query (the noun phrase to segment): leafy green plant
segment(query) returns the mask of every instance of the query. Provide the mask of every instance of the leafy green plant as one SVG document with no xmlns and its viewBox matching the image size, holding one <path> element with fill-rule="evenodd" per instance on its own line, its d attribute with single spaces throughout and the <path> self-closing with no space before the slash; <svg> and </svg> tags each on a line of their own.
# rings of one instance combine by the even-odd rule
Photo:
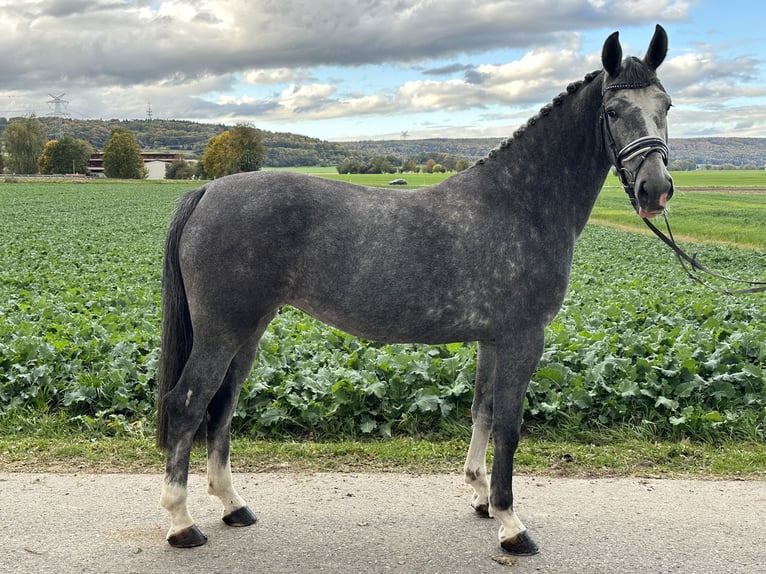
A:
<svg viewBox="0 0 766 574">
<path fill-rule="evenodd" d="M 160 316 L 160 272 L 165 230 L 175 199 L 190 185 L 165 183 L 31 184 L 0 185 L 0 212 L 9 214 L 0 230 L 0 428 L 32 433 L 45 415 L 79 429 L 108 434 L 149 434 L 153 431 Z M 734 297 L 708 291 L 686 280 L 670 253 L 656 239 L 589 225 L 577 247 L 570 287 L 563 309 L 548 329 L 546 350 L 526 396 L 525 427 L 553 433 L 595 432 L 605 428 L 633 427 L 646 436 L 714 440 L 736 438 L 763 440 L 766 435 L 766 305 L 761 295 Z M 459 343 L 440 346 L 386 345 L 360 340 L 326 326 L 293 309 L 284 308 L 264 335 L 256 364 L 246 382 L 233 424 L 240 436 L 342 438 L 386 437 L 395 434 L 460 434 L 470 422 L 476 345 Z M 750 277 L 764 276 L 766 253 L 697 245 L 689 250 L 728 274 Z"/>
</svg>

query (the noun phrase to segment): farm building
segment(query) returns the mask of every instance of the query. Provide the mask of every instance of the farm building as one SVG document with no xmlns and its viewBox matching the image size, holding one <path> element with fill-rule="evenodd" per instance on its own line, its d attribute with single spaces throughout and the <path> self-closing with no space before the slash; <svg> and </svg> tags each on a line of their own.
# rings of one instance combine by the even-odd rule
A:
<svg viewBox="0 0 766 574">
<path fill-rule="evenodd" d="M 178 153 L 159 152 L 140 152 L 148 173 L 147 179 L 164 179 L 165 175 L 165 166 L 180 157 Z M 103 152 L 96 152 L 89 158 L 88 167 L 92 174 L 98 176 L 103 176 Z"/>
</svg>

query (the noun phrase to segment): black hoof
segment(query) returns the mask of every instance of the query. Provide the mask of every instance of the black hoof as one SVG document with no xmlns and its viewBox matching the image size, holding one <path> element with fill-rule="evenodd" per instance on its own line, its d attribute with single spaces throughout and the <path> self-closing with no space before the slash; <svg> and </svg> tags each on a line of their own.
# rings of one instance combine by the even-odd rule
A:
<svg viewBox="0 0 766 574">
<path fill-rule="evenodd" d="M 489 504 L 481 504 L 477 505 L 471 505 L 475 511 L 477 515 L 483 518 L 491 518 L 489 511 Z"/>
<path fill-rule="evenodd" d="M 257 516 L 246 506 L 244 506 L 223 517 L 222 519 L 228 526 L 237 527 L 242 527 L 249 526 L 257 522 Z"/>
<path fill-rule="evenodd" d="M 539 548 L 537 545 L 527 533 L 527 531 L 524 531 L 514 537 L 501 542 L 501 547 L 507 552 L 514 555 L 529 556 L 534 555 L 539 553 Z"/>
<path fill-rule="evenodd" d="M 203 545 L 207 542 L 207 537 L 198 529 L 196 525 L 195 524 L 168 537 L 168 543 L 175 548 L 191 548 Z"/>
</svg>

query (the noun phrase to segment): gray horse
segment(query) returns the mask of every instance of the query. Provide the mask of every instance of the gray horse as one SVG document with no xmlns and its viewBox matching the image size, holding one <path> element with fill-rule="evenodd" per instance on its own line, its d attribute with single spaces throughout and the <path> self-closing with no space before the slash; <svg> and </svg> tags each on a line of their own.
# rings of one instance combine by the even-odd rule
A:
<svg viewBox="0 0 766 574">
<path fill-rule="evenodd" d="M 158 398 L 158 444 L 168 452 L 161 504 L 171 515 L 168 543 L 177 547 L 198 546 L 207 542 L 186 508 L 189 456 L 194 439 L 207 441 L 209 491 L 223 502 L 223 520 L 234 527 L 254 524 L 256 517 L 232 486 L 229 456 L 231 421 L 243 382 L 253 365 L 259 340 L 280 306 L 289 304 L 347 333 L 377 341 L 435 343 L 478 341 L 478 360 L 473 408 L 473 432 L 464 477 L 474 490 L 472 505 L 478 513 L 498 519 L 501 547 L 513 554 L 534 554 L 539 550 L 513 509 L 512 478 L 514 454 L 519 443 L 524 396 L 543 349 L 545 328 L 558 312 L 566 292 L 575 242 L 585 225 L 611 165 L 615 165 L 632 190 L 638 216 L 651 217 L 662 212 L 674 189 L 667 168 L 666 117 L 671 101 L 655 74 L 667 53 L 667 33 L 658 25 L 644 58 L 623 58 L 617 32 L 607 38 L 602 51 L 603 69 L 570 86 L 484 160 L 437 185 L 418 190 L 376 189 L 286 172 L 248 173 L 221 178 L 183 196 L 168 231 L 163 279 L 163 325 Z M 491 486 L 485 462 L 489 437 L 495 441 Z"/>
</svg>

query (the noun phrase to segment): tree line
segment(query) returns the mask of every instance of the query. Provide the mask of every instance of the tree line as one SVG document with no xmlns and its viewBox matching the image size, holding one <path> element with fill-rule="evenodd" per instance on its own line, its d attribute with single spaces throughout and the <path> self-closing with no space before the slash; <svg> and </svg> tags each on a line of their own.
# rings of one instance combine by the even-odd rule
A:
<svg viewBox="0 0 766 574">
<path fill-rule="evenodd" d="M 462 171 L 470 167 L 470 162 L 465 158 L 448 153 L 432 152 L 422 152 L 406 159 L 396 155 L 364 157 L 359 155 L 345 158 L 335 167 L 339 174 L 354 174 L 417 173 L 421 172 L 432 173 L 457 172 Z"/>
<path fill-rule="evenodd" d="M 97 150 L 103 150 L 114 129 L 121 128 L 131 132 L 142 149 L 175 154 L 191 160 L 200 159 L 210 139 L 233 127 L 220 124 L 206 124 L 184 120 L 148 119 L 116 120 L 57 118 L 44 116 L 36 119 L 44 126 L 46 134 L 53 134 L 60 130 L 73 138 L 87 141 Z M 274 132 L 259 129 L 266 152 L 262 164 L 268 167 L 334 166 L 350 153 L 348 148 L 342 144 L 286 132 Z M 4 129 L 18 118 L 0 117 L 0 140 Z"/>
<path fill-rule="evenodd" d="M 2 135 L 2 152 L 0 156 L 0 174 L 4 171 L 15 174 L 65 174 L 70 173 L 89 174 L 89 161 L 95 150 L 91 143 L 86 140 L 66 135 L 59 139 L 47 140 L 45 126 L 34 116 L 23 118 L 15 118 L 6 125 Z M 261 168 L 266 152 L 260 131 L 247 125 L 239 125 L 210 137 L 199 161 L 191 164 L 181 157 L 167 166 L 166 178 L 214 178 L 242 171 L 254 171 Z M 103 147 L 103 168 L 105 177 L 127 179 L 142 179 L 147 175 L 139 145 L 134 134 L 124 127 L 115 127 Z"/>
</svg>

